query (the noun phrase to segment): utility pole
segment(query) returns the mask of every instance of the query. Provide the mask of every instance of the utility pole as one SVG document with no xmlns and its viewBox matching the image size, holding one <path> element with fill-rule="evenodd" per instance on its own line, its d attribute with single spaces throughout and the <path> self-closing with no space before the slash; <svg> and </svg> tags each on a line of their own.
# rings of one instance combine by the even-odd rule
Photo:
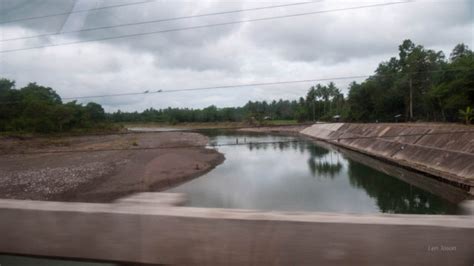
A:
<svg viewBox="0 0 474 266">
<path fill-rule="evenodd" d="M 413 92 L 412 79 L 410 76 L 409 83 L 409 113 L 410 121 L 413 121 Z"/>
<path fill-rule="evenodd" d="M 317 102 L 313 101 L 313 122 L 315 122 L 315 107 L 316 103 Z"/>
</svg>

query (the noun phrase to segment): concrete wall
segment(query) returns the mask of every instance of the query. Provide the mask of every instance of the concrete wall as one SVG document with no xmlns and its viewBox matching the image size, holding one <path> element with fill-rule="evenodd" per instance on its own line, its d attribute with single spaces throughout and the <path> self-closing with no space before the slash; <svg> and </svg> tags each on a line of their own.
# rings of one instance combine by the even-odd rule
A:
<svg viewBox="0 0 474 266">
<path fill-rule="evenodd" d="M 463 188 L 473 194 L 474 178 L 474 128 L 470 127 L 438 125 L 434 124 L 361 124 L 335 123 L 333 124 L 316 124 L 301 131 L 302 134 L 361 152 L 439 177 L 445 181 Z"/>
<path fill-rule="evenodd" d="M 111 204 L 44 202 L 36 201 L 0 200 L 0 253 L 17 254 L 138 263 L 194 265 L 472 265 L 474 258 L 473 250 L 474 242 L 474 220 L 472 216 L 410 215 L 355 215 L 320 213 L 291 213 L 179 207 L 171 206 L 182 202 L 182 197 L 167 194 L 164 199 L 158 194 L 147 193 Z"/>
</svg>

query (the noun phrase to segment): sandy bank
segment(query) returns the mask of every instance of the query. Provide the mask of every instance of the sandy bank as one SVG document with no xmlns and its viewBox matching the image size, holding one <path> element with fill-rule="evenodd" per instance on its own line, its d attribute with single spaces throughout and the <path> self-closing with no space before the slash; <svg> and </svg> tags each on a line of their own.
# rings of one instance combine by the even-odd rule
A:
<svg viewBox="0 0 474 266">
<path fill-rule="evenodd" d="M 132 193 L 148 191 L 160 191 L 206 173 L 224 160 L 224 156 L 215 150 L 204 148 L 208 141 L 207 137 L 196 133 L 172 133 L 163 132 L 159 133 L 140 133 L 116 135 L 74 137 L 55 139 L 37 139 L 21 140 L 0 138 L 0 198 L 89 202 L 108 202 Z M 82 151 L 59 153 L 57 151 Z M 55 153 L 41 153 L 51 151 Z"/>
</svg>

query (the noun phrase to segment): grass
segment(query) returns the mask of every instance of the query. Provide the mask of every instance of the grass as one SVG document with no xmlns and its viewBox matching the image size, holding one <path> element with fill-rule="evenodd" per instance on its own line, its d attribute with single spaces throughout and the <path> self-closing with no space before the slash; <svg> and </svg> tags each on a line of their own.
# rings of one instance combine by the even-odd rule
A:
<svg viewBox="0 0 474 266">
<path fill-rule="evenodd" d="M 202 129 L 223 128 L 246 127 L 256 126 L 255 125 L 251 125 L 245 122 L 188 122 L 173 124 L 166 123 L 160 122 L 140 122 L 136 123 L 125 123 L 122 125 L 126 128 L 131 127 L 161 127 L 183 129 L 195 129 L 197 128 Z M 267 126 L 290 125 L 298 125 L 298 122 L 295 120 L 264 120 L 260 126 Z"/>
<path fill-rule="evenodd" d="M 97 135 L 108 134 L 112 134 L 124 131 L 123 125 L 118 124 L 106 123 L 102 123 L 104 124 L 99 124 L 94 127 L 82 128 L 73 129 L 68 131 L 60 132 L 53 132 L 45 133 L 22 131 L 0 131 L 0 137 L 9 137 L 21 139 L 26 139 L 39 137 L 52 138 L 57 138 L 74 136 Z"/>
</svg>

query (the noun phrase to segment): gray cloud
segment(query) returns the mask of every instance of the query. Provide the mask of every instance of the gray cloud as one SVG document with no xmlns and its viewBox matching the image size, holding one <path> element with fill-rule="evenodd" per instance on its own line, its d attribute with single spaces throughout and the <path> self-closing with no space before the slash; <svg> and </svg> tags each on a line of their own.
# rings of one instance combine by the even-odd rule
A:
<svg viewBox="0 0 474 266">
<path fill-rule="evenodd" d="M 283 20 L 270 24 L 257 24 L 250 27 L 248 31 L 249 39 L 254 41 L 256 45 L 273 49 L 284 59 L 292 61 L 320 61 L 328 64 L 345 61 L 352 58 L 363 58 L 371 55 L 392 52 L 403 39 L 411 38 L 415 41 L 428 46 L 443 44 L 452 46 L 461 41 L 472 43 L 472 37 L 468 33 L 473 21 L 472 10 L 473 1 L 420 1 L 411 3 L 383 7 L 369 8 L 361 10 L 352 10 L 301 17 L 290 21 Z M 337 4 L 327 2 L 321 4 L 317 10 L 327 10 L 373 4 L 361 2 L 351 3 L 338 2 Z"/>
<path fill-rule="evenodd" d="M 457 43 L 464 42 L 473 47 L 473 1 L 449 1 L 424 1 L 396 6 L 340 12 L 270 21 L 145 36 L 0 54 L 0 76 L 16 80 L 19 87 L 31 81 L 53 87 L 64 97 L 141 91 L 159 89 L 177 89 L 273 81 L 321 78 L 371 74 L 379 62 L 397 54 L 397 48 L 403 39 L 410 38 L 418 44 L 448 53 Z M 24 36 L 133 22 L 272 5 L 267 2 L 233 1 L 157 1 L 152 3 L 63 16 L 35 21 L 23 21 L 16 23 L 0 24 L 2 38 Z M 311 83 L 293 85 L 162 94 L 128 97 L 99 98 L 94 100 L 104 105 L 109 110 L 142 110 L 150 107 L 159 108 L 171 106 L 176 107 L 233 106 L 243 104 L 249 100 L 269 100 L 283 98 L 296 99 L 304 94 Z M 369 4 L 375 2 L 362 2 L 326 1 L 305 6 L 258 11 L 129 27 L 103 31 L 55 36 L 10 42 L 0 43 L 0 49 L 10 49 L 87 40 L 112 36 L 240 20 Z M 17 0 L 3 0 L 0 13 L 5 20 L 111 5 L 111 1 Z M 351 80 L 341 80 L 336 84 L 344 89 Z M 114 5 L 132 1 L 113 1 Z"/>
</svg>

